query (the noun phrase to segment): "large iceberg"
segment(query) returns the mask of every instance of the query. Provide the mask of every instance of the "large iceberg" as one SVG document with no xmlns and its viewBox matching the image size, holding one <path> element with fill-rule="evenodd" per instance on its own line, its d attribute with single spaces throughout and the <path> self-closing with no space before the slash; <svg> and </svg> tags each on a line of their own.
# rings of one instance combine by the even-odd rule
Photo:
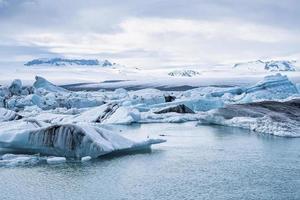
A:
<svg viewBox="0 0 300 200">
<path fill-rule="evenodd" d="M 67 90 L 61 87 L 59 87 L 46 80 L 45 78 L 38 76 L 36 76 L 35 79 L 36 80 L 33 85 L 35 89 L 42 89 L 49 92 L 68 92 Z"/>
<path fill-rule="evenodd" d="M 251 102 L 261 100 L 276 100 L 285 99 L 293 95 L 298 94 L 298 92 L 297 88 L 287 77 L 280 74 L 275 74 L 277 75 L 266 76 L 264 79 L 253 86 L 247 88 L 245 92 L 245 97 L 240 101 L 243 102 Z"/>
<path fill-rule="evenodd" d="M 0 88 L 0 107 L 5 107 L 12 110 L 22 110 L 29 106 L 37 106 L 43 110 L 47 110 L 59 108 L 82 108 L 98 106 L 104 104 L 102 96 L 93 96 L 93 94 L 85 92 L 72 92 L 60 87 L 53 84 L 42 77 L 36 76 L 36 80 L 33 85 L 33 87 L 22 87 L 22 83 L 18 80 L 14 80 L 9 88 L 4 87 Z"/>
<path fill-rule="evenodd" d="M 296 99 L 280 102 L 276 101 L 265 101 L 252 103 L 227 105 L 223 108 L 221 108 L 210 111 L 202 116 L 200 123 L 218 124 L 221 125 L 238 127 L 252 130 L 253 131 L 279 136 L 294 137 L 300 137 L 300 98 Z"/>
<path fill-rule="evenodd" d="M 150 139 L 140 142 L 134 142 L 120 135 L 106 129 L 98 127 L 83 124 L 79 125 L 69 124 L 53 125 L 43 126 L 37 122 L 23 121 L 16 123 L 7 122 L 0 124 L 0 148 L 7 148 L 26 153 L 39 153 L 47 155 L 57 156 L 71 158 L 81 158 L 87 156 L 94 158 L 114 152 L 126 151 L 134 151 L 144 149 L 149 149 L 151 145 L 165 142 L 165 140 L 159 139 Z"/>
</svg>

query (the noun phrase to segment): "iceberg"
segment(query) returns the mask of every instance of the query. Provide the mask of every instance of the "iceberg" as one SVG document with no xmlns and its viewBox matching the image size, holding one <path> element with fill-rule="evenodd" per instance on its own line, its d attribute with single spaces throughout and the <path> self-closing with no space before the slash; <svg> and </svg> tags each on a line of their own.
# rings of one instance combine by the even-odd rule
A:
<svg viewBox="0 0 300 200">
<path fill-rule="evenodd" d="M 53 84 L 42 77 L 36 76 L 36 80 L 33 85 L 34 92 L 31 88 L 24 88 L 21 94 L 12 96 L 10 92 L 5 87 L 0 89 L 0 101 L 2 98 L 2 102 L 0 102 L 0 106 L 8 108 L 12 110 L 22 110 L 26 107 L 37 106 L 43 110 L 47 110 L 59 108 L 80 108 L 93 107 L 98 106 L 104 104 L 103 97 L 94 96 L 90 93 L 86 92 L 72 92 L 60 87 Z"/>
<path fill-rule="evenodd" d="M 83 112 L 80 114 L 74 117 L 74 119 L 71 119 L 73 123 L 74 122 L 88 122 L 101 123 L 107 119 L 116 112 L 116 111 L 119 107 L 120 106 L 116 103 L 109 103 L 96 107 L 95 107 Z"/>
<path fill-rule="evenodd" d="M 237 104 L 227 105 L 223 108 L 216 109 L 208 112 L 202 116 L 199 123 L 202 124 L 216 124 L 220 125 L 238 127 L 248 129 L 256 132 L 265 133 L 277 136 L 292 137 L 300 137 L 300 98 L 286 101 L 279 102 L 277 101 L 264 101 L 251 103 L 241 104 Z"/>
<path fill-rule="evenodd" d="M 82 162 L 86 162 L 91 160 L 92 158 L 89 156 L 84 156 L 86 157 L 82 157 L 81 160 Z"/>
<path fill-rule="evenodd" d="M 0 107 L 0 122 L 10 121 L 14 120 L 18 120 L 22 118 L 22 116 L 11 110 L 10 110 L 3 108 Z"/>
<path fill-rule="evenodd" d="M 159 108 L 161 109 L 169 107 L 175 107 L 179 105 L 183 105 L 187 107 L 193 111 L 193 112 L 206 111 L 213 109 L 222 107 L 224 106 L 224 102 L 222 99 L 218 98 L 214 98 L 208 97 L 209 98 L 203 97 L 199 98 L 190 98 L 192 99 L 187 98 L 179 99 L 170 103 L 165 103 L 157 104 L 149 106 L 149 108 L 151 108 L 155 110 L 156 112 Z"/>
<path fill-rule="evenodd" d="M 163 92 L 157 89 L 149 88 L 148 89 L 144 89 L 130 92 L 129 95 L 130 100 L 132 105 L 137 104 L 141 104 L 147 106 L 155 104 L 164 103 L 166 102 L 165 95 L 167 95 L 166 92 Z"/>
<path fill-rule="evenodd" d="M 108 124 L 129 124 L 140 121 L 140 113 L 137 109 L 129 107 L 119 106 L 119 104 L 117 103 L 109 103 L 101 106 L 90 109 L 81 113 L 73 118 L 67 119 L 68 121 L 73 123 L 76 122 L 76 123 L 81 122 L 97 123 Z"/>
<path fill-rule="evenodd" d="M 250 102 L 262 100 L 273 100 L 278 99 L 276 100 L 285 99 L 295 94 L 299 94 L 297 89 L 295 85 L 286 77 L 288 76 L 284 76 L 278 73 L 279 74 L 267 76 L 264 79 L 253 86 L 247 88 L 245 93 L 245 97 L 240 101 L 243 102 Z"/>
<path fill-rule="evenodd" d="M 196 113 L 189 108 L 183 104 L 178 104 L 180 105 L 168 107 L 161 110 L 156 111 L 153 113 L 158 114 L 168 113 L 172 112 L 185 114 L 183 113 L 192 113 L 192 114 Z"/>
<path fill-rule="evenodd" d="M 252 86 L 238 87 L 240 86 L 204 87 L 183 91 L 163 91 L 151 88 L 134 91 L 128 91 L 121 88 L 114 91 L 69 91 L 54 84 L 41 77 L 36 77 L 36 81 L 33 86 L 33 93 L 20 92 L 19 88 L 25 89 L 19 81 L 14 81 L 14 88 L 18 88 L 13 96 L 8 87 L 0 87 L 0 96 L 3 100 L 3 106 L 0 110 L 0 146 L 20 150 L 24 152 L 40 153 L 53 156 L 70 158 L 71 157 L 79 158 L 87 156 L 95 157 L 117 151 L 130 150 L 140 147 L 152 145 L 153 140 L 147 140 L 143 143 L 136 143 L 101 127 L 114 124 L 121 124 L 163 122 L 177 123 L 189 121 L 197 121 L 249 128 L 256 131 L 277 135 L 289 135 L 296 136 L 299 124 L 295 118 L 283 122 L 284 119 L 276 121 L 274 116 L 280 115 L 289 118 L 286 114 L 263 107 L 261 102 L 274 101 L 287 102 L 287 98 L 300 98 L 298 89 L 287 77 L 280 74 L 266 76 L 263 80 Z M 221 112 L 223 108 L 234 116 L 229 117 Z M 238 113 L 235 117 L 236 112 L 247 113 L 243 115 Z M 280 104 L 279 108 L 284 106 Z"/>
<path fill-rule="evenodd" d="M 104 121 L 101 123 L 106 124 L 129 124 L 137 122 L 139 122 L 141 118 L 140 113 L 137 109 L 128 107 L 122 107 L 124 106 L 120 107 L 108 118 Z"/>
<path fill-rule="evenodd" d="M 45 78 L 38 76 L 36 76 L 35 79 L 36 80 L 33 85 L 34 88 L 37 89 L 41 88 L 46 91 L 51 92 L 67 92 L 69 91 L 61 87 L 59 87 L 46 80 Z"/>
<path fill-rule="evenodd" d="M 46 161 L 48 164 L 58 164 L 65 163 L 66 162 L 66 158 L 64 157 L 49 157 L 51 158 L 47 158 Z"/>
<path fill-rule="evenodd" d="M 17 79 L 15 79 L 11 84 L 9 87 L 9 92 L 10 90 L 11 95 L 21 95 L 22 91 L 22 84 L 21 80 Z"/>
<path fill-rule="evenodd" d="M 40 153 L 40 154 L 53 156 L 79 159 L 88 156 L 94 158 L 108 154 L 116 151 L 120 152 L 125 151 L 134 151 L 148 149 L 154 144 L 165 142 L 165 140 L 159 139 L 149 139 L 139 142 L 132 141 L 120 135 L 114 133 L 106 129 L 84 124 L 79 125 L 71 124 L 51 125 L 45 126 L 36 122 L 23 121 L 21 122 L 12 124 L 6 123 L 0 124 L 0 148 L 7 148 L 26 153 Z"/>
</svg>

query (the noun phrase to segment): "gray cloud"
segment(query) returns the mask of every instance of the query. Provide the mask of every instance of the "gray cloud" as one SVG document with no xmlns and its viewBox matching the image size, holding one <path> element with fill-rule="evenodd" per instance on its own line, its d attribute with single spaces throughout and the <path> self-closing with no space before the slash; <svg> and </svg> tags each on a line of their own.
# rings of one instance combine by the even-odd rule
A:
<svg viewBox="0 0 300 200">
<path fill-rule="evenodd" d="M 188 59 L 192 62 L 213 62 L 212 54 L 216 54 L 216 62 L 226 61 L 230 59 L 245 59 L 257 57 L 268 57 L 298 53 L 300 51 L 299 44 L 294 38 L 300 30 L 300 15 L 298 11 L 300 1 L 296 0 L 275 1 L 271 0 L 219 0 L 215 1 L 207 0 L 154 0 L 150 1 L 132 0 L 63 0 L 59 1 L 47 0 L 0 0 L 0 55 L 0 59 L 4 57 L 15 57 L 22 54 L 37 57 L 45 55 L 70 55 L 68 48 L 72 47 L 79 50 L 72 53 L 80 56 L 80 50 L 83 49 L 82 56 L 95 55 L 111 58 L 133 60 L 128 64 L 144 64 L 151 60 L 160 63 L 177 63 L 184 62 L 184 59 Z M 145 20 L 145 24 L 139 22 L 142 27 L 154 19 L 158 21 L 151 25 L 159 26 L 159 21 L 167 20 L 166 26 L 179 19 L 194 22 L 232 22 L 227 28 L 233 29 L 237 26 L 244 26 L 250 31 L 241 31 L 246 37 L 238 37 L 224 28 L 224 32 L 219 28 L 215 29 L 213 25 L 206 27 L 207 31 L 203 30 L 194 34 L 190 34 L 191 27 L 180 33 L 184 24 L 178 23 L 178 30 L 165 30 L 161 33 L 155 33 L 149 32 L 137 33 L 136 27 L 123 28 L 122 24 L 133 19 Z M 257 36 L 261 27 L 268 32 L 269 29 L 274 43 L 267 42 L 267 35 L 258 41 Z M 121 41 L 120 47 L 115 43 L 115 39 L 131 40 L 127 42 Z M 109 51 L 109 45 L 114 45 L 114 52 Z M 173 45 L 175 38 L 182 42 Z M 50 40 L 42 36 L 46 34 L 51 36 Z M 159 49 L 160 38 L 164 47 Z M 94 36 L 98 39 L 95 43 L 91 42 Z M 140 37 L 135 42 L 133 37 Z M 251 29 L 254 24 L 258 26 Z M 194 47 L 195 43 L 200 45 Z M 87 51 L 89 47 L 93 48 Z"/>
</svg>

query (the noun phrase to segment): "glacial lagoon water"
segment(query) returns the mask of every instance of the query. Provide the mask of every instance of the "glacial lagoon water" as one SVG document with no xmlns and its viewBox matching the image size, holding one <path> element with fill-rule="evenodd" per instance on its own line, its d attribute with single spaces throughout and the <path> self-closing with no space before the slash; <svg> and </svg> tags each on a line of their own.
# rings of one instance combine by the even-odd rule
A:
<svg viewBox="0 0 300 200">
<path fill-rule="evenodd" d="M 121 156 L 112 156 L 81 163 L 68 163 L 56 165 L 50 165 L 44 164 L 32 166 L 0 167 L 0 200 L 29 200 L 33 199 L 54 200 L 66 199 L 79 200 L 83 199 L 118 200 L 163 200 L 206 199 L 300 199 L 300 139 L 284 138 L 258 134 L 241 129 L 217 126 L 196 126 L 196 123 L 185 123 L 183 124 L 148 124 L 114 127 L 114 129 L 131 138 L 142 138 L 147 136 L 156 137 L 163 136 L 168 142 L 153 147 L 152 152 L 143 152 L 136 154 Z"/>
</svg>

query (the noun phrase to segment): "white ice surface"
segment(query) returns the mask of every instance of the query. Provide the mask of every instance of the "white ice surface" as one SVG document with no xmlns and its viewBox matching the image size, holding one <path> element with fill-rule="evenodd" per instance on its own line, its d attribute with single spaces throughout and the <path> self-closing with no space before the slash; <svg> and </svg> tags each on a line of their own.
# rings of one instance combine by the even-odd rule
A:
<svg viewBox="0 0 300 200">
<path fill-rule="evenodd" d="M 188 67 L 189 70 L 193 70 L 199 72 L 200 74 L 194 77 L 173 77 L 168 75 L 169 72 L 176 70 L 183 70 L 186 68 L 169 68 L 159 69 L 155 68 L 151 69 L 140 69 L 122 66 L 117 65 L 109 68 L 105 68 L 96 66 L 91 67 L 87 66 L 73 66 L 67 67 L 57 66 L 49 67 L 45 66 L 31 67 L 24 66 L 24 63 L 20 62 L 2 62 L 0 65 L 0 85 L 9 85 L 13 79 L 22 79 L 23 85 L 32 85 L 34 81 L 35 76 L 39 76 L 43 77 L 57 85 L 84 83 L 92 83 L 86 87 L 91 87 L 116 88 L 132 86 L 153 87 L 178 87 L 186 85 L 195 87 L 213 85 L 248 85 L 253 84 L 261 80 L 264 76 L 274 74 L 274 72 L 264 71 L 246 71 L 233 69 L 231 64 L 225 67 L 221 66 L 216 66 L 204 68 L 194 67 Z M 291 80 L 300 83 L 300 72 L 297 67 L 297 71 L 293 72 L 288 71 L 280 73 L 288 75 Z M 120 82 L 107 82 L 99 84 L 100 82 L 112 80 L 127 80 Z"/>
<path fill-rule="evenodd" d="M 124 151 L 147 148 L 154 144 L 165 141 L 151 139 L 140 142 L 134 142 L 118 134 L 103 128 L 98 125 L 111 124 L 119 124 L 165 122 L 171 122 L 176 123 L 180 122 L 201 120 L 208 113 L 204 112 L 217 108 L 221 108 L 229 104 L 256 102 L 267 100 L 273 100 L 280 101 L 289 98 L 295 98 L 299 96 L 299 92 L 294 83 L 290 81 L 288 77 L 280 74 L 262 77 L 257 83 L 251 85 L 237 85 L 233 86 L 223 85 L 204 87 L 183 91 L 161 91 L 157 89 L 149 88 L 133 91 L 129 91 L 120 88 L 114 91 L 98 91 L 90 92 L 82 91 L 74 92 L 63 89 L 43 78 L 38 77 L 32 89 L 28 86 L 22 88 L 21 94 L 12 92 L 6 87 L 0 87 L 1 107 L 7 107 L 0 110 L 0 147 L 10 148 L 32 153 L 39 153 L 56 156 L 81 158 L 87 156 L 96 157 L 117 151 Z M 245 126 L 250 126 L 271 134 L 269 130 L 278 131 L 277 124 L 268 125 L 268 119 L 260 121 L 260 125 L 265 122 L 264 126 L 255 127 L 256 122 L 246 119 L 236 118 L 225 122 L 229 125 L 234 126 L 233 120 L 240 122 Z M 153 113 L 162 108 L 183 104 L 193 110 L 196 114 L 173 113 L 157 114 Z M 171 79 L 163 81 L 183 86 L 186 79 Z M 276 134 L 283 136 L 293 135 L 295 133 L 286 131 L 291 129 L 286 129 L 284 133 Z M 173 96 L 172 102 L 166 102 L 166 97 Z M 15 118 L 16 114 L 23 116 L 22 120 Z M 145 84 L 146 80 L 144 80 L 139 79 Z M 244 80 L 248 84 L 250 80 Z"/>
<path fill-rule="evenodd" d="M 142 149 L 147 149 L 153 144 L 164 142 L 164 140 L 154 140 L 150 139 L 140 142 L 134 142 L 120 135 L 103 128 L 98 127 L 87 124 L 75 125 L 70 124 L 54 125 L 47 125 L 43 124 L 43 126 L 34 122 L 20 121 L 0 123 L 0 146 L 3 148 L 7 148 L 21 151 L 29 153 L 41 153 L 46 155 L 50 155 L 62 157 L 79 158 L 87 156 L 97 157 L 116 151 Z"/>
<path fill-rule="evenodd" d="M 50 158 L 46 158 L 48 159 L 46 160 L 48 164 L 58 164 L 65 163 L 66 162 L 66 158 L 64 157 L 48 157 Z"/>
</svg>

